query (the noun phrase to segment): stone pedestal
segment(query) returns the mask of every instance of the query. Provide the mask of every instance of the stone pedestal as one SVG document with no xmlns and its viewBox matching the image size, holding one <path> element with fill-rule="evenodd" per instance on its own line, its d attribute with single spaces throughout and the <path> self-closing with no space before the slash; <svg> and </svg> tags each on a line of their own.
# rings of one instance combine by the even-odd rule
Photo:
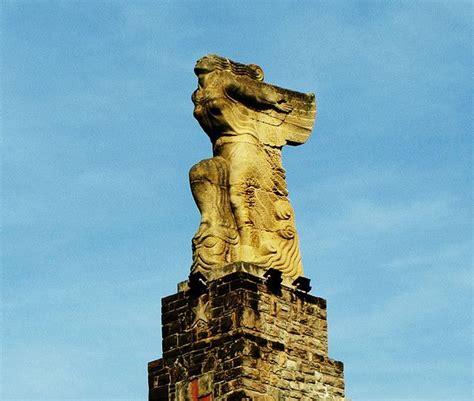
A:
<svg viewBox="0 0 474 401">
<path fill-rule="evenodd" d="M 326 301 L 284 285 L 279 287 L 269 286 L 265 279 L 255 274 L 255 266 L 237 263 L 228 269 L 231 273 L 208 282 L 207 287 L 197 291 L 188 290 L 186 282 L 182 283 L 177 294 L 162 299 L 163 358 L 149 363 L 148 367 L 149 387 L 149 401 L 238 401 L 242 400 L 263 401 L 291 401 L 344 400 L 343 364 L 328 357 Z"/>
</svg>

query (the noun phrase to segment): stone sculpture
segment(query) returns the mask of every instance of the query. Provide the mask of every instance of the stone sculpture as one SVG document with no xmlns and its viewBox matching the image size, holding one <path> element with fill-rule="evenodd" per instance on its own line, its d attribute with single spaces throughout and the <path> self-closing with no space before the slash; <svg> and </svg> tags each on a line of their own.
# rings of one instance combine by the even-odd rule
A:
<svg viewBox="0 0 474 401">
<path fill-rule="evenodd" d="M 287 277 L 294 278 L 301 276 L 303 272 L 293 210 L 288 198 L 288 193 L 281 158 L 281 150 L 284 145 L 299 145 L 305 143 L 311 133 L 315 119 L 316 107 L 314 94 L 300 93 L 264 83 L 262 69 L 255 64 L 245 65 L 214 55 L 208 55 L 197 61 L 194 71 L 198 78 L 198 89 L 193 93 L 194 115 L 210 139 L 213 147 L 213 157 L 198 163 L 190 169 L 190 181 L 192 193 L 201 214 L 200 226 L 193 239 L 193 259 L 192 272 L 206 273 L 237 261 L 242 261 L 279 270 Z"/>
</svg>

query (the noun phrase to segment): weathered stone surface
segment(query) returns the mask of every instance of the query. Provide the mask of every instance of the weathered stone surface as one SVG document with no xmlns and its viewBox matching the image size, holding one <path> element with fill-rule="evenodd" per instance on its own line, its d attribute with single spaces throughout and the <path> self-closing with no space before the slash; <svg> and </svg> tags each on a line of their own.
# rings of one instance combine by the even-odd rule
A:
<svg viewBox="0 0 474 401">
<path fill-rule="evenodd" d="M 193 272 L 199 271 L 207 276 L 209 272 L 234 262 L 243 261 L 280 270 L 286 276 L 294 279 L 303 274 L 301 259 L 293 209 L 289 201 L 284 171 L 281 159 L 281 150 L 284 145 L 300 145 L 308 139 L 314 123 L 316 107 L 314 94 L 300 93 L 263 83 L 263 70 L 257 65 L 245 65 L 214 55 L 210 55 L 198 60 L 195 69 L 198 80 L 198 89 L 193 93 L 194 115 L 211 140 L 214 156 L 198 163 L 190 170 L 190 182 L 193 195 L 201 214 L 201 223 L 193 239 Z"/>
<path fill-rule="evenodd" d="M 207 290 L 197 296 L 181 284 L 181 291 L 162 300 L 163 358 L 149 363 L 149 401 L 214 400 L 218 401 L 239 400 L 266 401 L 314 400 L 344 400 L 343 364 L 328 358 L 326 300 L 284 286 L 278 291 L 270 289 L 262 278 L 244 271 L 238 271 L 209 282 Z"/>
</svg>

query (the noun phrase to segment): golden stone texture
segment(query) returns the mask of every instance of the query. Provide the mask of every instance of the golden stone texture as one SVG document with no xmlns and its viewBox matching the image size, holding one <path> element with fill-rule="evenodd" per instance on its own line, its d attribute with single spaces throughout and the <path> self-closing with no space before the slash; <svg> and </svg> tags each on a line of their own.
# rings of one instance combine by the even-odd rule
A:
<svg viewBox="0 0 474 401">
<path fill-rule="evenodd" d="M 280 270 L 285 277 L 294 278 L 303 275 L 303 271 L 293 210 L 289 200 L 284 171 L 281 160 L 281 150 L 284 145 L 300 145 L 307 141 L 313 127 L 316 111 L 315 96 L 280 88 L 263 82 L 263 70 L 257 65 L 245 65 L 214 55 L 209 55 L 198 60 L 194 70 L 198 78 L 198 89 L 193 93 L 194 115 L 210 139 L 213 147 L 213 157 L 198 163 L 190 169 L 190 182 L 193 195 L 201 214 L 201 223 L 193 239 L 193 260 L 192 271 L 208 273 L 234 262 L 243 261 Z"/>
</svg>

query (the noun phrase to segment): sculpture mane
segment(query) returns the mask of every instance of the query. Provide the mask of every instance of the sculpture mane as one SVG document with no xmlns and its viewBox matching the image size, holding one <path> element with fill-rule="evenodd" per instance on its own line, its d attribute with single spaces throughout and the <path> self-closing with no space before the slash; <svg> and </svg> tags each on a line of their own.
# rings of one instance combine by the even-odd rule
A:
<svg viewBox="0 0 474 401">
<path fill-rule="evenodd" d="M 254 79 L 258 81 L 263 81 L 264 77 L 264 73 L 261 67 L 255 64 L 248 64 L 248 65 L 233 61 L 227 58 L 224 58 L 214 54 L 210 55 L 206 55 L 203 59 L 212 59 L 215 64 L 215 68 L 222 71 L 229 71 L 236 75 L 245 76 Z M 202 59 L 197 61 L 197 66 L 199 63 Z"/>
</svg>

